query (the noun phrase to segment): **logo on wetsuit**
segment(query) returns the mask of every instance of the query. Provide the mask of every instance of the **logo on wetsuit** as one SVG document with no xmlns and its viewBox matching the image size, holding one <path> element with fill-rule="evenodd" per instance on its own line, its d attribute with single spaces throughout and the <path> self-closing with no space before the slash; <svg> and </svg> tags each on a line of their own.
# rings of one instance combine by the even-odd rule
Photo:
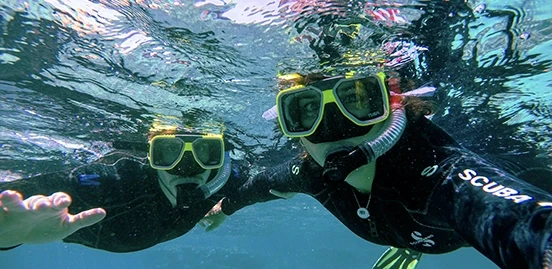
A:
<svg viewBox="0 0 552 269">
<path fill-rule="evenodd" d="M 526 195 L 519 194 L 519 191 L 504 186 L 492 181 L 487 177 L 477 175 L 477 172 L 471 169 L 466 169 L 462 171 L 464 172 L 457 174 L 459 178 L 465 181 L 469 181 L 473 186 L 480 187 L 483 191 L 508 200 L 511 200 L 516 203 L 521 203 L 533 199 L 533 197 Z"/>
<path fill-rule="evenodd" d="M 291 169 L 291 171 L 294 175 L 298 175 L 300 170 L 299 166 L 295 165 L 293 165 Z"/>
<path fill-rule="evenodd" d="M 428 247 L 432 247 L 436 244 L 435 243 L 433 240 L 429 240 L 434 237 L 433 233 L 428 236 L 423 237 L 421 233 L 417 231 L 413 231 L 411 234 L 411 237 L 415 240 L 414 242 L 410 242 L 410 245 L 415 245 L 422 244 L 422 246 Z"/>
</svg>

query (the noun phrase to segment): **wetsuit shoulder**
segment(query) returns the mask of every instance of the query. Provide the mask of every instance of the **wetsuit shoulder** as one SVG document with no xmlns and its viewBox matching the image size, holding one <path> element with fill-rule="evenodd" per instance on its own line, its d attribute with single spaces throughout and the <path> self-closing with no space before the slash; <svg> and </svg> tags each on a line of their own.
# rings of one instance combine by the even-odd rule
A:
<svg viewBox="0 0 552 269">
<path fill-rule="evenodd" d="M 438 211 L 433 217 L 445 220 L 474 247 L 502 268 L 536 268 L 541 265 L 543 250 L 543 240 L 550 238 L 552 209 L 549 205 L 552 200 L 550 193 L 529 184 L 495 163 L 472 153 L 464 155 L 456 160 L 448 171 L 446 179 L 439 186 L 431 200 L 433 205 Z"/>
<path fill-rule="evenodd" d="M 451 136 L 428 119 L 422 118 L 416 121 L 409 122 L 402 136 L 396 144 L 376 161 L 376 174 L 372 188 L 374 195 L 382 199 L 399 201 L 410 210 L 423 211 L 427 206 L 428 200 L 437 185 L 444 179 L 445 175 L 433 177 L 427 176 L 446 172 L 446 164 L 461 156 L 465 149 L 455 142 Z"/>
</svg>

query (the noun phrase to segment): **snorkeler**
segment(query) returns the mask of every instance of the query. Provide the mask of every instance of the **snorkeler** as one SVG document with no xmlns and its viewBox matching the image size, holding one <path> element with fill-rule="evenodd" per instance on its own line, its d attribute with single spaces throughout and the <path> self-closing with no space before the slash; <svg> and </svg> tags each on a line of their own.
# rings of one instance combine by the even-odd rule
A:
<svg viewBox="0 0 552 269">
<path fill-rule="evenodd" d="M 229 215 L 246 206 L 285 197 L 290 193 L 302 193 L 312 196 L 354 233 L 373 243 L 392 246 L 375 267 L 383 268 L 390 260 L 399 256 L 411 256 L 411 260 L 405 259 L 405 264 L 393 264 L 394 268 L 414 268 L 421 253 L 437 254 L 450 252 L 462 247 L 472 246 L 502 268 L 552 268 L 552 196 L 549 189 L 541 189 L 520 179 L 523 169 L 482 158 L 459 144 L 449 135 L 425 117 L 431 113 L 431 107 L 419 98 L 388 90 L 383 72 L 371 76 L 340 77 L 305 76 L 299 83 L 279 92 L 276 99 L 278 122 L 285 136 L 299 138 L 307 153 L 256 175 L 235 192 L 221 200 L 207 216 Z M 524 173 L 534 178 L 533 182 L 549 180 L 544 173 L 550 170 L 542 169 L 543 173 Z"/>
<path fill-rule="evenodd" d="M 246 179 L 236 164 L 232 165 L 229 154 L 230 146 L 220 134 L 198 134 L 176 128 L 171 131 L 150 134 L 149 145 L 144 144 L 132 149 L 118 149 L 106 155 L 94 163 L 78 167 L 69 171 L 47 174 L 0 184 L 0 248 L 6 250 L 25 243 L 43 243 L 61 240 L 68 243 L 76 243 L 113 252 L 127 252 L 141 250 L 178 237 L 190 231 L 218 201 L 241 185 L 240 178 Z M 214 225 L 205 228 L 210 231 L 218 226 Z M 83 212 L 74 216 L 67 212 Z M 47 197 L 39 194 L 55 193 Z"/>
</svg>

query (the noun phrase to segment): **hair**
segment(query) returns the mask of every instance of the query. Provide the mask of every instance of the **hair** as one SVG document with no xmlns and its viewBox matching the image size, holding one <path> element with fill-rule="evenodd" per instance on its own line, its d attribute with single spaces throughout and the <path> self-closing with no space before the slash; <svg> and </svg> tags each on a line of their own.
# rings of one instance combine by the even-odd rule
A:
<svg viewBox="0 0 552 269">
<path fill-rule="evenodd" d="M 422 100 L 420 97 L 409 96 L 404 98 L 401 104 L 405 108 L 407 119 L 412 120 L 416 120 L 421 117 L 430 115 L 434 113 L 436 106 L 435 102 Z"/>
<path fill-rule="evenodd" d="M 401 106 L 405 109 L 408 120 L 416 120 L 421 117 L 430 115 L 434 113 L 436 106 L 435 102 L 422 100 L 421 98 L 413 96 L 403 96 L 400 101 Z M 278 85 L 280 90 L 299 85 L 307 85 L 331 77 L 322 73 L 312 73 L 304 75 L 298 73 L 288 76 L 281 76 L 278 80 Z M 405 91 L 412 90 L 413 86 L 408 83 L 402 83 L 399 78 L 389 78 L 385 81 L 388 91 L 398 94 Z"/>
</svg>

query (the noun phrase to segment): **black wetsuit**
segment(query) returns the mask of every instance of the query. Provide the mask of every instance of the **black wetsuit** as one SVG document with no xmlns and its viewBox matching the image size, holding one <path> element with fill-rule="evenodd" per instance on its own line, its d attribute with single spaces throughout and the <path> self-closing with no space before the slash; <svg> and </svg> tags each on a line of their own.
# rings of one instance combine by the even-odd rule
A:
<svg viewBox="0 0 552 269">
<path fill-rule="evenodd" d="M 538 202 L 552 202 L 552 195 L 519 179 L 515 175 L 460 146 L 446 133 L 424 117 L 416 121 L 408 123 L 404 133 L 396 145 L 376 161 L 376 170 L 371 195 L 361 193 L 344 181 L 328 186 L 322 180 L 322 168 L 310 157 L 303 158 L 299 157 L 253 177 L 236 192 L 224 200 L 222 206 L 225 214 L 231 214 L 245 206 L 278 198 L 269 193 L 270 188 L 282 192 L 299 192 L 312 196 L 352 231 L 359 236 L 374 243 L 412 249 L 426 253 L 445 253 L 464 246 L 473 246 L 502 268 L 536 268 L 541 263 L 543 246 L 552 231 L 551 218 L 552 206 L 539 206 Z M 366 205 L 371 198 L 369 205 L 370 219 L 361 219 L 357 214 L 357 209 Z M 541 178 L 543 182 L 552 178 Z"/>
<path fill-rule="evenodd" d="M 35 177 L 0 183 L 0 192 L 4 190 L 16 190 L 21 192 L 25 198 L 37 194 L 48 195 L 52 193 L 62 191 L 68 193 L 72 198 L 72 203 L 69 208 L 69 212 L 75 214 L 84 210 L 99 207 L 104 208 L 107 213 L 105 219 L 94 225 L 81 229 L 64 239 L 63 242 L 77 243 L 91 247 L 114 252 L 127 252 L 141 250 L 178 237 L 186 233 L 193 228 L 200 219 L 223 197 L 234 191 L 243 183 L 246 178 L 236 164 L 226 185 L 216 193 L 207 199 L 198 199 L 194 201 L 185 196 L 184 190 L 177 186 L 178 196 L 177 206 L 173 207 L 159 186 L 157 172 L 149 166 L 145 153 L 141 153 L 118 150 L 91 164 L 78 167 L 70 171 L 42 175 Z"/>
</svg>

